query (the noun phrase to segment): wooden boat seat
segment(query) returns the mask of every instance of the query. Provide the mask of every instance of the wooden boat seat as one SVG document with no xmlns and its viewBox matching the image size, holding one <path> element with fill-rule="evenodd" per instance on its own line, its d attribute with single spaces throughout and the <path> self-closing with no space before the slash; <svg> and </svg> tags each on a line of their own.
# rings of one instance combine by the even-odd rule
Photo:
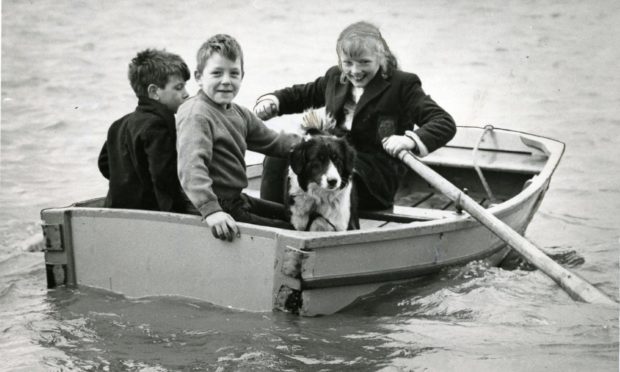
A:
<svg viewBox="0 0 620 372">
<path fill-rule="evenodd" d="M 478 157 L 478 164 L 482 170 L 490 170 L 502 172 L 516 172 L 524 174 L 539 174 L 546 163 L 547 159 L 545 155 L 534 156 L 530 153 L 524 152 L 498 151 L 499 150 L 490 151 L 480 150 Z M 447 146 L 439 153 L 433 153 L 424 158 L 424 162 L 430 166 L 446 166 L 473 169 L 474 163 L 471 153 L 472 149 Z"/>
<path fill-rule="evenodd" d="M 362 219 L 376 220 L 405 223 L 417 221 L 425 221 L 457 217 L 458 213 L 454 211 L 424 208 L 400 206 L 396 205 L 391 209 L 376 211 L 360 211 L 359 214 Z"/>
</svg>

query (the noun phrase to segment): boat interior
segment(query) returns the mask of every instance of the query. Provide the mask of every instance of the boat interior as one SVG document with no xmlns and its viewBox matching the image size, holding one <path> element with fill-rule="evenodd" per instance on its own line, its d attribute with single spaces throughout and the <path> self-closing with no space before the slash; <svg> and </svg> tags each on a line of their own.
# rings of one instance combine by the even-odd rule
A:
<svg viewBox="0 0 620 372">
<path fill-rule="evenodd" d="M 527 141 L 513 133 L 507 142 L 503 137 L 493 137 L 495 146 L 485 145 L 483 140 L 490 137 L 490 129 L 484 128 L 477 142 L 471 138 L 457 138 L 449 144 L 424 158 L 423 162 L 460 189 L 485 208 L 504 202 L 514 197 L 532 182 L 533 177 L 540 174 L 549 159 L 548 153 L 542 144 L 534 141 Z M 403 165 L 403 175 L 399 189 L 395 199 L 395 207 L 391 210 L 360 212 L 362 228 L 391 226 L 397 223 L 406 223 L 433 220 L 453 217 L 462 213 L 458 205 L 440 192 L 436 190 L 426 181 Z M 497 142 L 501 142 L 502 146 L 496 146 Z"/>
<path fill-rule="evenodd" d="M 541 172 L 548 160 L 548 154 L 543 145 L 534 141 L 526 141 L 514 133 L 509 136 L 488 136 L 494 141 L 491 145 L 482 141 L 487 132 L 479 128 L 475 128 L 479 130 L 474 139 L 468 137 L 454 140 L 444 147 L 423 158 L 425 163 L 480 204 L 486 208 L 503 202 L 517 195 L 531 182 L 532 178 Z M 371 211 L 360 211 L 360 224 L 362 229 L 390 226 L 397 224 L 434 220 L 458 216 L 462 212 L 457 205 L 441 193 L 437 191 L 419 176 L 403 165 L 401 184 L 396 197 L 395 207 L 389 210 Z M 245 192 L 258 197 L 262 172 L 262 161 L 247 166 L 249 185 Z M 74 204 L 77 207 L 102 207 L 104 199 L 100 198 Z"/>
<path fill-rule="evenodd" d="M 458 205 L 436 190 L 420 177 L 408 170 L 404 170 L 400 188 L 396 196 L 395 206 L 392 210 L 372 211 L 360 211 L 362 228 L 391 226 L 397 223 L 408 223 L 416 221 L 424 221 L 454 217 L 462 212 Z M 530 170 L 511 171 L 493 170 L 482 170 L 482 178 L 474 168 L 435 165 L 432 168 L 480 204 L 486 208 L 503 202 L 513 197 L 523 190 L 537 173 Z"/>
</svg>

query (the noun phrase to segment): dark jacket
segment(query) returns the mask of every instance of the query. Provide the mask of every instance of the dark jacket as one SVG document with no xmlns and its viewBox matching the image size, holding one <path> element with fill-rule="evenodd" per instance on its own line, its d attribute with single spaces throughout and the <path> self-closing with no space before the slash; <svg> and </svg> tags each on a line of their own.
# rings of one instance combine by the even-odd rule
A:
<svg viewBox="0 0 620 372">
<path fill-rule="evenodd" d="M 381 138 L 394 134 L 403 135 L 406 130 L 413 130 L 430 152 L 446 144 L 456 134 L 456 126 L 451 116 L 436 103 L 423 91 L 420 80 L 417 75 L 397 70 L 387 79 L 383 78 L 380 70 L 367 85 L 356 107 L 350 132 L 346 134 L 358 153 L 355 169 L 371 194 L 385 208 L 392 206 L 394 196 L 398 188 L 399 174 L 402 170 L 398 160 L 388 155 L 382 148 Z M 345 121 L 344 106 L 351 89 L 351 83 L 340 83 L 341 71 L 335 66 L 327 71 L 325 75 L 310 83 L 297 85 L 274 92 L 279 101 L 279 114 L 299 113 L 310 108 L 317 108 L 325 106 L 326 112 L 332 115 L 340 126 Z"/>
<path fill-rule="evenodd" d="M 105 202 L 105 207 L 153 210 L 172 212 L 184 212 L 188 206 L 187 200 L 182 191 L 177 174 L 177 160 L 175 118 L 173 112 L 161 103 L 142 96 L 135 111 L 114 122 L 109 129 L 107 137 L 100 154 L 98 164 L 100 171 L 109 181 L 109 189 Z"/>
</svg>

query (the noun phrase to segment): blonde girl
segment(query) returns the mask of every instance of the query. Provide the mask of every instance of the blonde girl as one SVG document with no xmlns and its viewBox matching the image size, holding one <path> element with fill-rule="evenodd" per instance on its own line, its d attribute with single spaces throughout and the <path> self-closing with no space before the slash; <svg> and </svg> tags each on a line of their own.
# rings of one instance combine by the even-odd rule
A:
<svg viewBox="0 0 620 372">
<path fill-rule="evenodd" d="M 357 151 L 354 177 L 360 209 L 386 209 L 392 207 L 403 168 L 394 156 L 405 148 L 420 156 L 424 156 L 447 143 L 455 135 L 456 129 L 453 118 L 423 91 L 418 75 L 399 70 L 397 61 L 377 27 L 369 22 L 357 22 L 345 28 L 341 33 L 335 45 L 339 64 L 330 68 L 324 75 L 309 83 L 295 85 L 259 97 L 254 108 L 255 113 L 264 120 L 279 115 L 298 113 L 311 108 L 325 107 L 326 114 L 335 120 L 336 134 L 347 138 Z M 264 181 L 262 190 L 263 198 L 281 201 L 283 171 L 287 164 L 268 158 L 265 163 Z"/>
</svg>

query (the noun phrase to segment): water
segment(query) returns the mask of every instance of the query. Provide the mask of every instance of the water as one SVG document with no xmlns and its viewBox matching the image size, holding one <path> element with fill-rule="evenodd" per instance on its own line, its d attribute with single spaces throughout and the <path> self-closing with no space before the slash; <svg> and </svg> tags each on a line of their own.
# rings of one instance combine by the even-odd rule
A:
<svg viewBox="0 0 620 372">
<path fill-rule="evenodd" d="M 12 371 L 61 370 L 159 371 L 174 370 L 324 370 L 443 371 L 447 370 L 570 371 L 618 371 L 618 309 L 572 302 L 549 278 L 525 265 L 515 271 L 487 267 L 479 262 L 442 272 L 417 286 L 402 285 L 343 313 L 321 318 L 301 318 L 281 313 L 250 313 L 234 311 L 184 299 L 147 299 L 136 301 L 92 290 L 46 291 L 42 254 L 25 250 L 39 232 L 38 210 L 103 195 L 107 187 L 95 164 L 109 124 L 136 106 L 126 78 L 126 65 L 139 49 L 162 46 L 181 55 L 193 70 L 195 49 L 209 36 L 220 31 L 235 35 L 245 49 L 246 75 L 238 102 L 249 107 L 259 94 L 294 83 L 313 80 L 335 62 L 334 43 L 340 30 L 353 21 L 365 19 L 378 23 L 403 69 L 419 73 L 427 91 L 463 125 L 493 124 L 499 127 L 532 132 L 564 141 L 568 148 L 540 210 L 526 236 L 551 253 L 552 257 L 618 300 L 620 201 L 620 151 L 616 142 L 620 132 L 620 78 L 617 72 L 620 5 L 617 1 L 388 1 L 228 1 L 110 1 L 6 0 L 2 2 L 2 92 L 0 209 L 0 369 Z"/>
</svg>

